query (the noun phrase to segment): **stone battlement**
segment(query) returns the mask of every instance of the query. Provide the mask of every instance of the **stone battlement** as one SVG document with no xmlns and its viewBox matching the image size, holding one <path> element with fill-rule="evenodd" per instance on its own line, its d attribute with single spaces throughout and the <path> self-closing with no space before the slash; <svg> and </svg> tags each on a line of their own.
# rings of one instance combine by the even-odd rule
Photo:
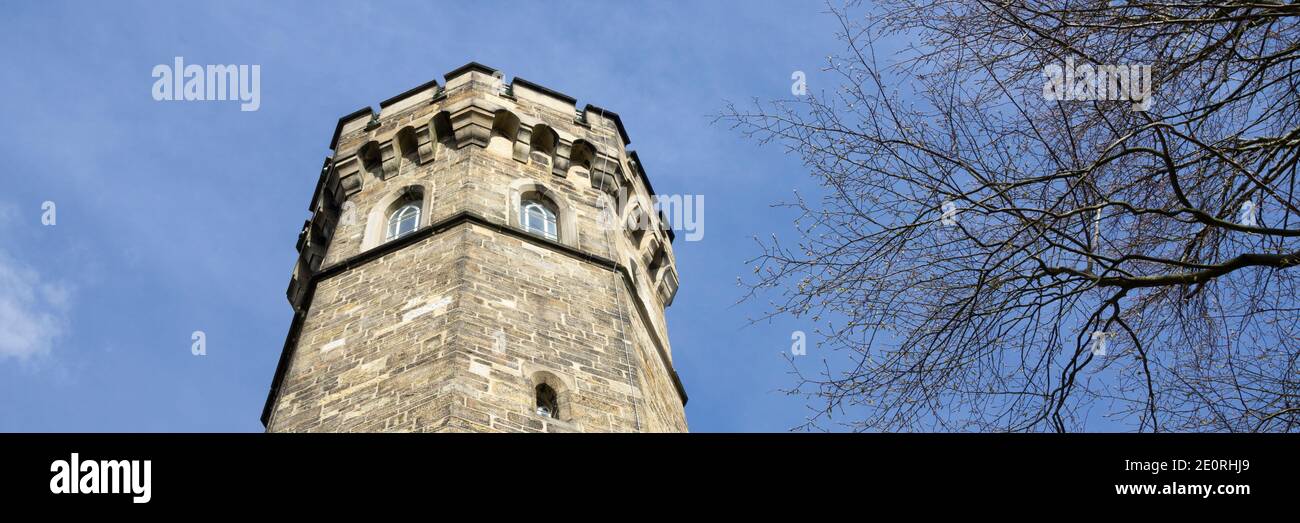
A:
<svg viewBox="0 0 1300 523">
<path fill-rule="evenodd" d="M 679 285 L 672 247 L 673 231 L 653 204 L 654 192 L 618 114 L 588 104 L 579 111 L 576 99 L 517 77 L 507 84 L 500 71 L 473 62 L 446 74 L 444 85 L 433 80 L 340 119 L 330 143 L 333 154 L 324 161 L 297 245 L 299 254 L 287 293 L 295 313 L 262 419 L 272 431 L 685 431 L 685 391 L 673 367 L 664 309 L 671 305 Z"/>
</svg>

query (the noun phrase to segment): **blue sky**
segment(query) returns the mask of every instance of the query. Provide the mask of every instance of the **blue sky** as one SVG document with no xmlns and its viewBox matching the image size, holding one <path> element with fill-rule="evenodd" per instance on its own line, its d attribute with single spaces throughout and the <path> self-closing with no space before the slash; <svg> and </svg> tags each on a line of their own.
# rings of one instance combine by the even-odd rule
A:
<svg viewBox="0 0 1300 523">
<path fill-rule="evenodd" d="M 261 431 L 259 416 L 292 314 L 283 294 L 296 256 L 293 246 L 338 117 L 389 97 L 474 60 L 620 113 L 657 192 L 705 195 L 705 239 L 675 244 L 682 286 L 668 316 L 675 361 L 690 396 L 687 414 L 692 431 L 783 431 L 802 422 L 807 413 L 805 401 L 776 391 L 793 383 L 781 354 L 789 349 L 791 331 L 814 329 L 793 319 L 746 326 L 765 306 L 762 302 L 736 305 L 744 261 L 758 252 L 752 236 L 790 235 L 790 216 L 769 207 L 798 190 L 815 191 L 799 162 L 776 147 L 760 148 L 710 118 L 726 101 L 788 97 L 793 70 L 805 70 L 815 91 L 826 55 L 837 50 L 833 21 L 818 2 L 604 2 L 523 4 L 514 2 L 220 2 L 176 4 L 89 2 L 16 2 L 0 21 L 1 90 L 0 152 L 6 160 L 0 197 L 0 431 Z M 190 64 L 260 64 L 261 108 L 241 113 L 236 102 L 154 102 L 151 69 L 180 55 Z M 208 356 L 190 355 L 191 332 L 206 332 Z M 56 203 L 57 225 L 41 225 L 42 203 Z M 811 342 L 807 364 L 822 356 Z"/>
</svg>

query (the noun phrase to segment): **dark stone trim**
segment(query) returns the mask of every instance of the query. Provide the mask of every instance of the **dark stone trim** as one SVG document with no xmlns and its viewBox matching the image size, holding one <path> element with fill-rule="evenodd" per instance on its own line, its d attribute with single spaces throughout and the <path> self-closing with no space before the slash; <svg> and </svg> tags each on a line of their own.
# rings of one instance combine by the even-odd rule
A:
<svg viewBox="0 0 1300 523">
<path fill-rule="evenodd" d="M 322 188 L 326 182 L 326 179 L 332 166 L 332 158 L 327 156 L 324 160 L 321 172 L 314 190 L 311 201 L 307 210 L 314 213 L 317 207 L 318 201 L 322 193 Z"/>
<path fill-rule="evenodd" d="M 402 93 L 384 100 L 379 104 L 381 109 L 393 104 L 417 93 L 438 86 L 438 80 L 434 79 L 410 89 Z"/>
<path fill-rule="evenodd" d="M 621 274 L 632 295 L 639 298 L 632 277 L 626 267 L 613 260 L 597 255 L 511 227 L 494 222 L 470 211 L 463 211 L 400 238 L 385 243 L 328 267 L 312 275 L 307 283 L 307 288 L 303 298 L 302 312 L 295 314 L 283 347 L 261 417 L 262 426 L 267 427 L 292 355 L 296 348 L 301 329 L 311 305 L 317 284 L 321 281 L 368 263 L 388 254 L 465 223 L 477 225 L 542 246 Z M 667 369 L 684 407 L 687 403 L 688 397 L 683 385 L 656 333 L 651 334 L 661 361 Z M 634 299 L 644 324 L 652 326 L 642 299 Z"/>
<path fill-rule="evenodd" d="M 654 189 L 644 169 L 643 164 L 635 150 L 628 150 L 629 157 L 634 161 L 635 170 L 646 188 L 649 195 L 653 197 L 657 194 Z M 665 230 L 671 244 L 675 241 L 675 234 L 668 220 L 663 216 L 661 211 L 660 217 L 664 224 L 668 225 Z"/>
<path fill-rule="evenodd" d="M 331 150 L 335 150 L 339 138 L 343 127 L 345 123 L 358 117 L 367 114 L 372 116 L 375 114 L 372 108 L 368 106 L 366 106 L 340 118 L 337 124 L 331 139 L 329 147 Z"/>
<path fill-rule="evenodd" d="M 656 193 L 649 179 L 644 170 L 643 165 L 636 151 L 631 149 L 628 153 L 629 157 L 634 161 L 638 175 L 647 188 L 647 192 L 652 196 L 656 194 Z"/>
<path fill-rule="evenodd" d="M 296 312 L 285 340 L 272 382 L 272 385 L 259 420 L 265 428 L 269 428 L 269 419 L 279 393 L 279 389 L 294 351 L 306 313 L 304 308 L 304 312 Z M 304 303 L 309 306 L 310 297 L 314 292 L 314 281 L 308 283 L 309 287 Z"/>
<path fill-rule="evenodd" d="M 484 65 L 477 62 L 470 62 L 449 72 L 444 75 L 444 80 L 449 81 L 453 78 L 460 76 L 466 72 L 475 71 L 491 75 L 498 73 L 498 70 Z"/>
<path fill-rule="evenodd" d="M 589 104 L 583 110 L 588 112 L 595 111 L 604 117 L 612 119 L 615 123 L 625 147 L 630 144 L 630 139 L 626 130 L 618 114 L 596 106 Z"/>
<path fill-rule="evenodd" d="M 572 97 L 538 84 L 516 76 L 511 83 L 515 85 L 521 85 L 531 90 L 536 91 L 554 97 L 571 104 L 576 104 L 577 100 Z"/>
<path fill-rule="evenodd" d="M 684 407 L 689 399 L 681 380 L 656 333 L 651 332 L 651 337 L 654 342 L 656 349 L 661 361 L 665 366 Z M 649 313 L 639 295 L 633 277 L 625 266 L 618 264 L 616 271 L 621 274 L 626 285 L 635 299 L 633 301 L 642 317 L 642 322 L 648 327 L 653 326 Z"/>
</svg>

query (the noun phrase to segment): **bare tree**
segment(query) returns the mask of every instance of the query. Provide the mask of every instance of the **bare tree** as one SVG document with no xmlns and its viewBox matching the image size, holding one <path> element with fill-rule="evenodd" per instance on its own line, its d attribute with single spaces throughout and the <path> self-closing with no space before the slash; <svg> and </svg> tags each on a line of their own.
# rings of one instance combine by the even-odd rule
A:
<svg viewBox="0 0 1300 523">
<path fill-rule="evenodd" d="M 1300 429 L 1300 369 L 1297 365 L 1297 274 L 1300 215 L 1294 193 L 1300 142 L 1300 25 L 1297 5 L 1270 1 L 1175 2 L 887 0 L 832 9 L 844 48 L 824 69 L 840 85 L 804 97 L 729 107 L 718 117 L 761 143 L 778 143 L 800 156 L 823 190 L 785 204 L 799 211 L 797 245 L 763 239 L 747 297 L 776 296 L 770 315 L 812 316 L 827 347 L 848 355 L 812 374 L 794 366 L 799 384 L 790 391 L 816 398 L 807 429 L 841 421 L 856 430 L 1072 431 L 1103 425 L 1142 431 L 1292 431 Z M 1049 69 L 1085 65 L 1104 83 L 1103 65 L 1150 65 L 1152 90 L 1147 111 L 1098 90 L 1068 91 L 1087 101 L 1048 95 Z"/>
</svg>

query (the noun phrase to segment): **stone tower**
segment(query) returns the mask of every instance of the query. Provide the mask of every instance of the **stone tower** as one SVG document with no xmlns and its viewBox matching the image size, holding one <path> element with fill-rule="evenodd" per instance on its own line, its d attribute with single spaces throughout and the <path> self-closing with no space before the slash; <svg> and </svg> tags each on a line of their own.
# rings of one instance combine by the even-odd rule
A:
<svg viewBox="0 0 1300 523">
<path fill-rule="evenodd" d="M 339 119 L 297 246 L 299 253 L 287 294 L 295 312 L 261 419 L 268 431 L 686 432 L 686 394 L 673 367 L 664 314 L 678 287 L 670 229 L 652 205 L 653 191 L 618 115 L 590 104 L 578 110 L 576 99 L 517 77 L 509 83 L 493 68 L 471 63 L 446 74 L 443 86 L 434 80 L 382 102 L 378 113 L 367 107 Z"/>
</svg>

